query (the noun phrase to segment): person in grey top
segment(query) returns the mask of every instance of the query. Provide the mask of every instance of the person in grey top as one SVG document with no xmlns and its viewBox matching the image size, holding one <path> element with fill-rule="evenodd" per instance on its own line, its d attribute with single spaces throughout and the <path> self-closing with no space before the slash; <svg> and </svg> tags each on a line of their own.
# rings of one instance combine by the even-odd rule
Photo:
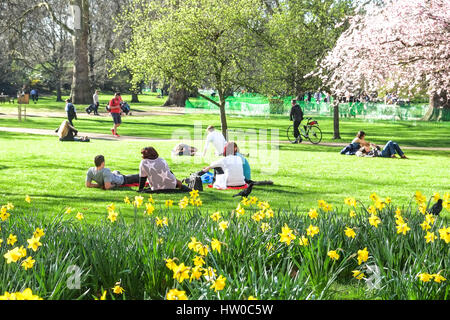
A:
<svg viewBox="0 0 450 320">
<path fill-rule="evenodd" d="M 191 191 L 188 187 L 183 185 L 181 181 L 177 180 L 173 173 L 171 171 L 166 161 L 162 158 L 160 158 L 158 152 L 152 147 L 147 147 L 141 150 L 142 158 L 139 169 L 140 183 L 139 188 L 139 192 L 143 192 L 145 183 L 147 179 L 152 191 L 163 190 L 168 190 L 179 189 L 183 191 Z"/>
<path fill-rule="evenodd" d="M 91 188 L 102 188 L 106 190 L 111 189 L 115 187 L 124 185 L 131 184 L 139 183 L 139 174 L 131 175 L 124 175 L 117 171 L 112 171 L 108 168 L 105 168 L 105 159 L 103 155 L 97 155 L 94 160 L 95 166 L 88 169 L 86 176 L 86 187 Z M 97 183 L 92 183 L 93 180 Z"/>
</svg>

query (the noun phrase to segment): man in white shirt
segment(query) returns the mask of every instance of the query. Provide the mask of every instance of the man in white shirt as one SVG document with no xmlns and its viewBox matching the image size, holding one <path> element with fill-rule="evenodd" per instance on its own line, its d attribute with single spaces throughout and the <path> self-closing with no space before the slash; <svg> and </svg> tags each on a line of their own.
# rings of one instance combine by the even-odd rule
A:
<svg viewBox="0 0 450 320">
<path fill-rule="evenodd" d="M 207 151 L 209 146 L 209 142 L 213 144 L 216 150 L 215 152 L 216 156 L 218 156 L 222 155 L 227 142 L 224 137 L 221 133 L 215 130 L 214 126 L 209 126 L 207 129 L 207 135 L 205 147 L 203 153 L 203 157 L 205 157 Z"/>
</svg>

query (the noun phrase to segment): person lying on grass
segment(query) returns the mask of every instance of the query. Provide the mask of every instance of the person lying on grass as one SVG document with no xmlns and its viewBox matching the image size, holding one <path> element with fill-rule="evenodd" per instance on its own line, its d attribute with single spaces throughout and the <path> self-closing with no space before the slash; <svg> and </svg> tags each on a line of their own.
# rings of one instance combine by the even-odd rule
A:
<svg viewBox="0 0 450 320">
<path fill-rule="evenodd" d="M 357 156 L 364 157 L 378 157 L 393 158 L 397 158 L 396 155 L 397 152 L 402 159 L 407 159 L 407 158 L 397 143 L 392 141 L 389 141 L 384 147 L 382 150 L 379 146 L 372 144 L 369 145 L 371 146 L 364 146 L 359 149 L 356 153 Z"/>
<path fill-rule="evenodd" d="M 138 192 L 143 192 L 147 179 L 152 191 L 161 190 L 169 190 L 178 189 L 185 190 L 190 189 L 174 176 L 167 163 L 164 159 L 160 157 L 157 151 L 152 147 L 146 147 L 141 150 L 142 158 L 139 168 L 139 188 Z"/>
<path fill-rule="evenodd" d="M 101 188 L 107 190 L 117 187 L 130 184 L 134 184 L 139 183 L 139 174 L 129 175 L 122 175 L 119 171 L 115 171 L 111 172 L 110 168 L 105 168 L 105 159 L 103 155 L 97 155 L 94 160 L 95 167 L 89 168 L 86 175 L 86 180 L 85 185 L 89 188 Z M 92 183 L 93 180 L 97 183 Z"/>
<path fill-rule="evenodd" d="M 224 157 L 212 163 L 210 166 L 203 168 L 203 172 L 207 172 L 212 169 L 214 169 L 215 181 L 213 185 L 214 188 L 222 189 L 226 189 L 228 187 L 239 187 L 245 185 L 245 179 L 244 175 L 243 162 L 241 158 L 237 154 L 237 146 L 234 142 L 226 143 L 223 153 Z"/>
<path fill-rule="evenodd" d="M 190 146 L 186 144 L 181 143 L 177 145 L 176 145 L 172 151 L 172 156 L 195 156 L 197 151 L 197 148 Z"/>
</svg>

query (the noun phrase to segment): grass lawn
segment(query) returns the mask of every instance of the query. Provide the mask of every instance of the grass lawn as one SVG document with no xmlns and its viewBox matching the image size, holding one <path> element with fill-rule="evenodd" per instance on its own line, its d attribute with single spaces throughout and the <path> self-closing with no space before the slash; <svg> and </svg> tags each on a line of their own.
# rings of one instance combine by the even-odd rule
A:
<svg viewBox="0 0 450 320">
<path fill-rule="evenodd" d="M 256 186 L 252 195 L 270 202 L 275 209 L 289 208 L 300 209 L 303 213 L 317 206 L 317 200 L 323 199 L 338 207 L 343 206 L 344 197 L 352 196 L 369 204 L 369 196 L 373 191 L 384 197 L 391 196 L 397 204 L 407 205 L 416 190 L 420 190 L 429 197 L 435 192 L 443 193 L 450 191 L 450 162 L 446 151 L 433 152 L 408 150 L 409 160 L 377 158 L 360 158 L 340 155 L 337 148 L 321 146 L 280 144 L 278 158 L 275 150 L 261 151 L 250 155 L 249 161 L 252 166 L 252 180 L 274 180 L 275 186 Z M 106 166 L 114 170 L 119 170 L 125 174 L 137 173 L 140 160 L 140 149 L 150 143 L 125 141 L 107 141 L 95 140 L 88 143 L 59 142 L 54 136 L 23 135 L 0 132 L 0 203 L 12 202 L 19 208 L 25 208 L 29 205 L 24 202 L 25 195 L 30 195 L 34 205 L 43 215 L 51 215 L 62 211 L 65 207 L 69 206 L 84 213 L 88 221 L 94 222 L 106 214 L 105 205 L 114 201 L 119 207 L 124 206 L 123 200 L 126 196 L 133 197 L 138 194 L 134 190 L 128 188 L 111 191 L 84 188 L 84 180 L 87 169 L 93 165 L 93 158 L 98 154 L 103 154 L 106 159 Z M 206 161 L 200 158 L 171 158 L 170 151 L 173 145 L 166 142 L 151 143 L 166 160 L 177 178 L 182 179 L 205 166 L 215 158 L 211 155 Z M 236 192 L 206 189 L 201 195 L 204 207 L 211 212 L 217 210 L 232 211 L 239 201 L 231 197 Z M 176 205 L 183 194 L 167 195 L 158 194 L 153 196 L 158 204 L 164 205 L 164 199 L 174 199 Z M 242 144 L 244 151 L 247 146 Z"/>
<path fill-rule="evenodd" d="M 56 102 L 56 96 L 41 95 L 37 103 L 32 102 L 30 97 L 30 104 L 26 106 L 28 111 L 53 112 L 64 112 L 65 102 Z M 156 93 L 149 93 L 140 95 L 139 96 L 140 103 L 133 103 L 134 109 L 142 111 L 147 111 L 151 107 L 155 107 L 163 105 L 167 97 L 158 98 Z M 100 111 L 104 111 L 106 106 L 113 97 L 113 93 L 99 93 Z M 0 104 L 0 112 L 17 112 L 17 105 L 13 105 L 8 103 Z M 126 95 L 122 95 L 123 100 L 129 102 L 131 105 L 131 95 L 124 94 Z M 89 105 L 76 105 L 77 111 L 83 111 Z M 70 97 L 68 96 L 62 96 L 63 101 Z"/>
<path fill-rule="evenodd" d="M 182 179 L 216 159 L 211 153 L 206 159 L 186 157 L 172 159 L 170 152 L 176 141 L 125 141 L 93 140 L 89 143 L 59 142 L 57 137 L 0 132 L 0 206 L 11 202 L 15 206 L 10 219 L 1 223 L 0 238 L 5 241 L 11 233 L 18 236 L 17 246 L 23 245 L 37 227 L 44 228 L 43 246 L 36 252 L 28 250 L 37 262 L 33 270 L 22 270 L 20 263 L 0 263 L 0 287 L 11 292 L 32 288 L 33 292 L 47 299 L 89 299 L 100 296 L 104 289 L 108 290 L 108 298 L 120 299 L 109 290 L 120 278 L 128 299 L 164 299 L 168 290 L 175 287 L 187 291 L 190 299 L 246 299 L 251 295 L 264 299 L 310 299 L 312 293 L 319 299 L 448 299 L 449 290 L 444 283 L 418 284 L 417 273 L 442 271 L 448 279 L 448 245 L 442 240 L 427 244 L 420 224 L 423 220 L 414 201 L 411 209 L 407 209 L 417 189 L 429 198 L 436 192 L 443 194 L 450 191 L 450 151 L 429 151 L 407 150 L 408 159 L 362 158 L 339 155 L 339 148 L 306 143 L 298 145 L 239 142 L 240 149 L 250 152 L 253 180 L 274 180 L 275 186 L 256 186 L 251 195 L 269 202 L 275 213 L 269 232 L 261 232 L 260 225 L 251 220 L 248 212 L 254 213 L 258 209 L 248 209 L 246 217 L 237 219 L 231 215 L 241 199 L 231 197 L 237 191 L 222 191 L 207 189 L 201 193 L 202 208 L 183 211 L 176 205 L 185 194 L 154 194 L 156 212 L 150 217 L 144 217 L 142 206 L 135 225 L 133 209 L 124 203 L 123 198 L 137 196 L 136 188 L 121 188 L 109 191 L 84 188 L 86 172 L 97 154 L 105 155 L 107 167 L 128 174 L 138 173 L 141 148 L 152 144 L 167 162 L 177 178 Z M 342 120 L 341 127 L 343 141 L 349 142 L 358 130 L 366 130 L 369 140 L 381 144 L 392 139 L 403 145 L 449 147 L 450 124 L 349 120 Z M 207 265 L 213 267 L 228 279 L 224 293 L 216 294 L 204 280 L 177 284 L 164 259 L 175 257 L 188 266 L 196 254 L 187 249 L 187 244 L 194 236 L 204 243 L 211 243 L 212 237 L 224 242 L 222 254 L 213 251 L 205 258 Z M 165 139 L 176 138 L 182 133 L 193 136 L 195 124 L 200 120 L 203 129 L 210 124 L 218 124 L 218 115 L 175 115 L 171 116 L 125 117 L 120 134 Z M 383 198 L 390 196 L 395 207 L 380 213 L 383 222 L 377 229 L 369 224 L 366 215 L 358 213 L 357 218 L 350 218 L 343 198 L 354 197 L 366 206 L 373 203 L 368 197 L 374 192 Z M 370 254 L 368 262 L 385 271 L 381 290 L 368 292 L 363 282 L 357 282 L 351 274 L 354 269 L 365 271 L 364 266 L 357 264 L 356 253 L 367 246 Z M 289 123 L 285 117 L 255 118 L 229 117 L 229 127 L 235 129 L 273 128 L 280 130 L 280 139 L 285 140 L 285 129 Z M 20 124 L 16 119 L 0 118 L 0 126 L 52 129 L 57 128 L 62 118 L 33 117 Z M 109 133 L 111 118 L 82 115 L 75 123 L 80 132 Z M 69 275 L 65 270 L 72 265 L 79 266 L 83 272 L 81 290 L 70 290 L 62 284 Z M 406 237 L 396 233 L 393 213 L 397 206 L 402 207 L 411 230 Z M 333 205 L 334 211 L 326 215 L 322 212 L 317 220 L 311 220 L 306 213 L 322 199 Z M 320 227 L 320 234 L 314 238 L 310 237 L 310 246 L 300 246 L 298 240 L 311 222 Z M 281 242 L 279 233 L 285 223 L 294 230 L 298 239 L 289 246 Z M 219 210 L 223 218 L 230 221 L 230 228 L 223 233 L 208 215 Z M 324 141 L 332 141 L 332 119 L 320 118 L 319 122 L 324 134 Z M 119 216 L 118 223 L 108 222 L 106 204 L 115 203 Z M 450 213 L 444 209 L 434 228 L 433 232 L 447 225 Z M 169 226 L 160 229 L 155 223 L 155 216 L 169 216 Z M 342 230 L 349 225 L 356 229 L 356 239 L 347 238 Z M 326 252 L 333 249 L 339 250 L 340 261 L 331 261 Z M 73 208 L 72 214 L 54 219 L 68 207 Z M 171 210 L 163 208 L 167 199 L 175 200 Z M 80 222 L 75 219 L 76 212 L 83 212 L 85 220 Z M 0 247 L 3 255 L 13 247 L 5 246 Z M 193 144 L 202 149 L 202 140 L 196 140 Z M 27 194 L 31 197 L 31 203 L 24 202 Z"/>
<path fill-rule="evenodd" d="M 450 123 L 411 122 L 403 121 L 394 122 L 390 121 L 381 121 L 371 122 L 360 119 L 342 119 L 340 122 L 341 140 L 333 140 L 333 119 L 322 117 L 318 119 L 323 135 L 323 142 L 338 142 L 349 143 L 360 129 L 366 132 L 368 141 L 383 145 L 390 140 L 398 142 L 400 146 L 441 147 L 450 147 Z M 204 129 L 211 124 L 220 128 L 219 116 L 214 114 L 189 114 L 175 115 L 157 115 L 144 117 L 134 116 L 122 117 L 123 122 L 118 132 L 123 135 L 165 139 L 178 138 L 178 133 L 189 135 L 194 138 L 196 124 L 204 128 L 199 130 L 200 134 L 204 134 Z M 287 117 L 280 116 L 262 117 L 250 117 L 228 116 L 228 125 L 230 130 L 257 130 L 261 129 L 278 130 L 280 140 L 287 141 L 286 130 L 290 123 Z M 108 116 L 89 116 L 85 113 L 79 112 L 79 120 L 74 120 L 74 125 L 82 132 L 88 132 L 109 134 L 112 126 L 112 119 Z M 46 117 L 28 117 L 26 121 L 19 122 L 16 118 L 0 118 L 0 126 L 48 129 L 56 129 L 64 118 Z"/>
</svg>

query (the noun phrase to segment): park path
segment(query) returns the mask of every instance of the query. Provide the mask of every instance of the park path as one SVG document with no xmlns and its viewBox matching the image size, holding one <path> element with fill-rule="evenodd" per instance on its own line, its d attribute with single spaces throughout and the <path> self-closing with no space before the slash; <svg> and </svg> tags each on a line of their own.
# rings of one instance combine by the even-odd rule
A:
<svg viewBox="0 0 450 320">
<path fill-rule="evenodd" d="M 92 140 L 99 140 L 122 141 L 142 141 L 165 142 L 169 142 L 178 143 L 181 141 L 178 139 L 172 139 L 152 138 L 148 137 L 128 136 L 121 136 L 117 138 L 112 136 L 111 134 L 90 133 L 79 131 L 78 136 L 88 136 Z M 0 131 L 6 132 L 19 133 L 29 134 L 44 135 L 57 136 L 54 130 L 27 128 L 4 127 L 0 127 Z M 428 147 L 406 146 L 402 146 L 402 150 L 403 149 L 430 151 L 449 151 L 450 153 L 450 148 L 444 147 Z M 346 143 L 323 142 L 317 146 L 338 147 L 344 147 L 348 144 Z M 259 143 L 263 142 L 283 144 L 291 144 L 287 141 L 258 141 Z M 311 144 L 307 142 L 303 144 Z"/>
</svg>

